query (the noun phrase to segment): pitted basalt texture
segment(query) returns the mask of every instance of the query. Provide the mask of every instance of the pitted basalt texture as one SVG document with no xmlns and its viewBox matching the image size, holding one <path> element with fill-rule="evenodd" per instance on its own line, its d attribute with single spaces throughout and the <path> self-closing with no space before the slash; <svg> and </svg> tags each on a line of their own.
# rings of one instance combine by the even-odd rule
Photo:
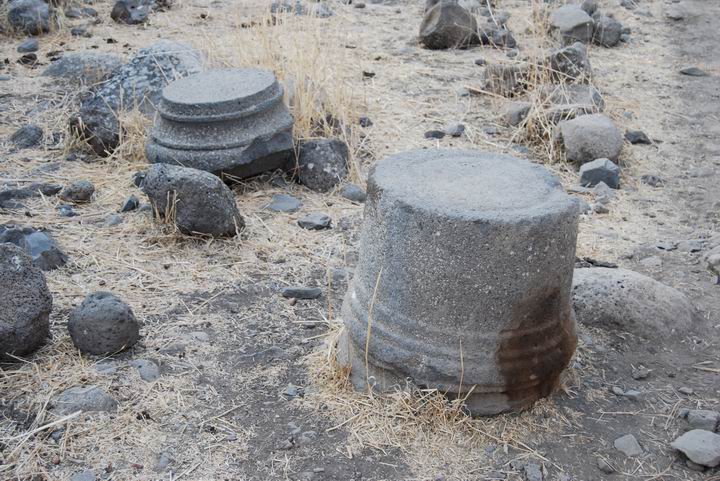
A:
<svg viewBox="0 0 720 481">
<path fill-rule="evenodd" d="M 351 380 L 358 389 L 366 389 L 368 383 L 384 391 L 411 380 L 416 386 L 439 389 L 452 397 L 470 394 L 465 404 L 474 416 L 519 410 L 551 392 L 574 351 L 576 338 L 570 298 L 579 207 L 576 200 L 565 194 L 558 180 L 543 167 L 510 156 L 458 150 L 424 150 L 397 154 L 376 164 L 370 176 L 358 267 L 344 302 L 342 314 L 346 328 L 339 344 L 339 362 L 351 369 Z"/>
<path fill-rule="evenodd" d="M 257 69 L 227 69 L 204 72 L 173 82 L 164 89 L 158 110 L 159 114 L 146 146 L 146 156 L 150 162 L 175 164 L 207 171 L 219 175 L 227 174 L 235 177 L 246 178 L 266 171 L 289 168 L 293 149 L 292 130 L 293 120 L 283 101 L 283 90 L 271 72 Z"/>
</svg>

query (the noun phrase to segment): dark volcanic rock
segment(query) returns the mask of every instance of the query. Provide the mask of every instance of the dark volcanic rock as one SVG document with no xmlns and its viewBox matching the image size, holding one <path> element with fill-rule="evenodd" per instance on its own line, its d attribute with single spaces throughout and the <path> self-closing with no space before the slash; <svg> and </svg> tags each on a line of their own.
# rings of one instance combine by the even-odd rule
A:
<svg viewBox="0 0 720 481">
<path fill-rule="evenodd" d="M 349 153 L 347 144 L 339 139 L 322 139 L 302 142 L 299 147 L 298 162 L 298 178 L 302 184 L 313 190 L 323 192 L 331 190 L 344 180 L 348 173 L 348 159 Z"/>
<path fill-rule="evenodd" d="M 80 52 L 65 54 L 59 59 L 51 63 L 41 75 L 56 78 L 60 78 L 70 83 L 76 83 L 91 86 L 107 80 L 111 75 L 115 69 L 119 68 L 123 63 L 121 59 L 118 55 L 96 52 Z"/>
<path fill-rule="evenodd" d="M 419 36 L 420 43 L 429 49 L 464 48 L 474 44 L 478 44 L 480 40 L 477 31 L 477 22 L 472 14 L 452 0 L 441 0 L 426 12 L 420 27 Z"/>
<path fill-rule="evenodd" d="M 59 194 L 59 197 L 66 202 L 81 203 L 86 203 L 90 201 L 95 191 L 94 185 L 89 180 L 78 180 L 64 187 Z"/>
<path fill-rule="evenodd" d="M 117 297 L 108 292 L 96 292 L 87 296 L 80 306 L 73 310 L 68 319 L 68 330 L 75 346 L 83 353 L 97 355 L 110 355 L 132 347 L 139 338 L 139 325 L 130 307 Z"/>
<path fill-rule="evenodd" d="M 17 246 L 6 243 L 0 243 L 0 360 L 10 360 L 9 355 L 24 356 L 34 351 L 42 345 L 49 334 L 49 315 L 52 309 L 52 297 L 47 287 L 44 275 L 32 262 L 31 258 Z"/>
<path fill-rule="evenodd" d="M 7 20 L 11 27 L 17 31 L 27 34 L 34 35 L 38 35 L 49 31 L 51 27 L 53 12 L 49 5 L 41 0 L 11 0 L 7 5 Z"/>
<path fill-rule="evenodd" d="M 39 126 L 32 124 L 27 124 L 13 133 L 10 138 L 10 142 L 18 149 L 24 149 L 34 147 L 41 143 L 43 136 L 43 131 Z"/>
<path fill-rule="evenodd" d="M 67 256 L 57 245 L 55 241 L 50 235 L 45 232 L 28 227 L 20 227 L 10 224 L 0 225 L 0 243 L 11 243 L 21 248 L 32 260 L 34 266 L 44 271 L 52 270 L 64 266 L 67 261 Z"/>
<path fill-rule="evenodd" d="M 154 205 L 157 215 L 163 217 L 172 216 L 175 224 L 183 234 L 205 234 L 213 236 L 233 236 L 244 227 L 244 221 L 238 210 L 233 193 L 217 176 L 203 171 L 166 164 L 154 164 L 148 170 L 142 188 Z"/>
<path fill-rule="evenodd" d="M 153 0 L 117 0 L 111 12 L 111 17 L 115 22 L 133 25 L 143 23 L 148 19 L 151 9 L 154 3 Z"/>
</svg>

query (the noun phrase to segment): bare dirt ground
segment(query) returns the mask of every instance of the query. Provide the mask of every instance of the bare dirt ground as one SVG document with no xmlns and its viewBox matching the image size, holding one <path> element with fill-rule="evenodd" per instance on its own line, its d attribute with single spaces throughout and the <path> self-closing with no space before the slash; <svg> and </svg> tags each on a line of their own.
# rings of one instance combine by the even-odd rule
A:
<svg viewBox="0 0 720 481">
<path fill-rule="evenodd" d="M 286 186 L 260 179 L 235 186 L 236 200 L 248 226 L 240 239 L 208 241 L 181 237 L 142 212 L 123 214 L 123 224 L 109 228 L 104 222 L 132 192 L 142 196 L 132 182 L 132 173 L 143 168 L 142 138 L 129 142 L 114 159 L 90 163 L 66 160 L 65 129 L 78 93 L 40 75 L 52 51 L 94 50 L 129 55 L 161 38 L 188 41 L 206 52 L 210 66 L 259 64 L 275 68 L 280 77 L 309 75 L 349 120 L 367 114 L 374 124 L 353 134 L 354 178 L 360 182 L 375 159 L 411 148 L 460 147 L 515 153 L 549 165 L 569 187 L 579 183 L 573 167 L 549 161 L 542 148 L 520 149 L 511 140 L 516 133 L 499 120 L 504 101 L 463 91 L 480 85 L 481 68 L 473 60 L 508 61 L 503 51 L 486 48 L 432 52 L 420 48 L 414 41 L 424 2 L 402 1 L 368 5 L 364 10 L 334 3 L 335 17 L 294 19 L 284 26 L 241 29 L 238 25 L 261 15 L 261 1 L 184 0 L 168 11 L 154 14 L 148 26 L 119 26 L 109 19 L 112 1 L 96 2 L 102 23 L 90 26 L 92 38 L 75 38 L 64 29 L 40 38 L 40 65 L 31 68 L 16 64 L 18 38 L 0 37 L 0 74 L 11 78 L 0 83 L 0 140 L 30 120 L 45 127 L 46 141 L 42 149 L 15 151 L 8 142 L 0 144 L 0 181 L 22 185 L 29 180 L 62 183 L 86 177 L 98 188 L 93 202 L 78 209 L 79 217 L 59 217 L 55 198 L 29 199 L 24 210 L 0 210 L 0 221 L 48 228 L 71 259 L 66 267 L 46 274 L 54 297 L 51 340 L 23 363 L 0 369 L 0 480 L 66 480 L 79 471 L 92 470 L 98 479 L 290 480 L 444 480 L 521 479 L 526 462 L 541 464 L 546 479 L 568 480 L 626 479 L 651 480 L 720 479 L 718 472 L 692 472 L 668 445 L 685 427 L 677 415 L 679 408 L 720 408 L 720 294 L 700 258 L 703 253 L 655 252 L 663 264 L 647 268 L 639 247 L 651 243 L 712 237 L 719 229 L 720 102 L 720 4 L 703 0 L 684 0 L 691 15 L 679 22 L 665 18 L 668 1 L 642 0 L 633 12 L 607 0 L 600 4 L 633 30 L 631 42 L 612 49 L 590 48 L 596 84 L 605 96 L 608 113 L 623 127 L 643 129 L 656 143 L 651 146 L 626 146 L 622 156 L 623 188 L 607 214 L 582 218 L 577 255 L 613 262 L 649 275 L 684 292 L 698 305 L 706 321 L 696 332 L 677 332 L 673 337 L 645 340 L 623 333 L 580 328 L 581 344 L 560 390 L 525 413 L 474 420 L 446 407 L 435 393 L 403 393 L 382 397 L 353 392 L 334 371 L 328 345 L 339 327 L 338 311 L 354 265 L 362 208 L 334 193 L 324 196 L 289 182 Z M 81 356 L 73 347 L 66 330 L 67 313 L 95 290 L 110 290 L 127 301 L 144 324 L 141 340 L 132 350 L 108 360 Z M 56 395 L 71 386 L 97 384 L 119 401 L 118 413 L 82 415 L 50 428 L 38 429 L 58 419 L 47 409 Z M 519 40 L 521 57 L 537 46 L 530 32 L 530 1 L 504 0 L 499 7 L 512 13 L 509 24 Z M 297 214 L 274 214 L 261 209 L 273 193 L 290 192 L 304 201 Z M 316 232 L 297 229 L 296 218 L 311 211 L 325 211 L 333 217 L 333 230 Z M 278 294 L 287 285 L 320 286 L 325 291 L 321 300 L 290 303 Z M 157 382 L 144 383 L 128 362 L 141 357 L 159 362 L 163 374 Z M 422 133 L 455 121 L 466 124 L 466 136 L 430 141 Z M 613 447 L 614 439 L 633 433 L 645 451 L 639 458 L 624 458 Z M 710 77 L 681 77 L 679 68 L 694 64 L 712 73 Z M 611 394 L 612 386 L 642 391 L 639 402 Z M 643 174 L 657 174 L 667 182 L 655 189 L 638 181 Z M 641 364 L 652 370 L 647 380 L 633 380 L 632 370 Z M 598 469 L 598 459 L 606 460 L 617 472 L 607 475 Z M 692 388 L 693 395 L 680 394 L 680 387 Z"/>
</svg>

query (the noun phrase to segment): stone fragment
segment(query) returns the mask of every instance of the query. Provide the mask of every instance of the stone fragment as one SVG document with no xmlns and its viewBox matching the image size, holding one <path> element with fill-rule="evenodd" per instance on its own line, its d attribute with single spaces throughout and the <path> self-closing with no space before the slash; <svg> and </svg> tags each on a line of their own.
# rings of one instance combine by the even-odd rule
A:
<svg viewBox="0 0 720 481">
<path fill-rule="evenodd" d="M 156 215 L 174 223 L 183 234 L 203 234 L 216 237 L 233 236 L 244 227 L 244 221 L 238 210 L 233 193 L 217 176 L 200 170 L 167 164 L 154 164 L 148 169 L 142 188 L 143 192 L 147 195 L 154 207 Z"/>
<path fill-rule="evenodd" d="M 129 212 L 135 210 L 139 207 L 140 203 L 139 199 L 133 194 L 126 199 L 123 203 L 120 209 L 120 212 Z"/>
<path fill-rule="evenodd" d="M 665 184 L 665 180 L 658 176 L 653 174 L 646 174 L 642 175 L 640 179 L 642 183 L 648 185 L 652 187 L 661 187 Z"/>
<path fill-rule="evenodd" d="M 593 86 L 582 84 L 561 84 L 559 85 L 549 85 L 537 87 L 535 91 L 544 106 L 546 106 L 545 110 L 542 112 L 550 123 L 556 124 L 565 120 L 570 120 L 579 116 L 603 112 L 605 104 L 602 96 L 598 90 Z"/>
<path fill-rule="evenodd" d="M 111 12 L 111 18 L 116 22 L 131 25 L 141 24 L 147 21 L 154 2 L 153 0 L 117 0 L 115 3 Z"/>
<path fill-rule="evenodd" d="M 601 471 L 606 474 L 611 474 L 615 473 L 615 468 L 606 460 L 602 458 L 598 458 L 597 460 L 597 464 L 598 468 Z"/>
<path fill-rule="evenodd" d="M 92 385 L 88 386 L 79 386 L 70 388 L 61 393 L 54 401 L 53 411 L 62 416 L 71 414 L 78 411 L 85 412 L 113 412 L 117 410 L 117 403 L 112 397 L 96 386 Z"/>
<path fill-rule="evenodd" d="M 647 339 L 655 339 L 659 336 L 667 336 L 676 332 L 685 333 L 692 329 L 699 319 L 697 311 L 688 298 L 678 291 L 641 274 L 629 270 L 594 267 L 575 269 L 573 281 L 573 303 L 578 322 L 611 331 L 629 332 Z"/>
<path fill-rule="evenodd" d="M 689 426 L 693 429 L 700 429 L 713 432 L 717 432 L 720 428 L 720 412 L 708 410 L 687 410 L 682 417 L 687 420 Z"/>
<path fill-rule="evenodd" d="M 97 478 L 94 472 L 90 470 L 86 470 L 73 474 L 69 481 L 96 481 Z"/>
<path fill-rule="evenodd" d="M 640 144 L 645 145 L 649 145 L 653 143 L 644 132 L 637 130 L 628 130 L 625 134 L 625 139 L 629 142 L 634 145 Z"/>
<path fill-rule="evenodd" d="M 90 201 L 95 191 L 94 185 L 89 180 L 79 180 L 65 186 L 59 194 L 59 198 L 67 202 L 80 203 L 86 203 Z"/>
<path fill-rule="evenodd" d="M 13 244 L 21 248 L 32 260 L 34 266 L 44 271 L 52 270 L 64 266 L 67 261 L 67 256 L 57 245 L 55 241 L 50 235 L 45 232 L 28 227 L 21 227 L 10 224 L 0 225 L 0 243 L 8 243 Z"/>
<path fill-rule="evenodd" d="M 694 394 L 694 390 L 692 388 L 686 387 L 679 387 L 677 391 L 682 394 L 687 395 L 689 396 Z"/>
<path fill-rule="evenodd" d="M 331 219 L 328 215 L 320 213 L 311 213 L 298 220 L 298 224 L 301 228 L 309 230 L 320 230 L 329 229 L 331 226 Z"/>
<path fill-rule="evenodd" d="M 446 134 L 445 133 L 444 131 L 440 130 L 432 129 L 434 130 L 429 130 L 424 133 L 424 138 L 429 139 L 433 139 L 438 140 L 444 138 Z"/>
<path fill-rule="evenodd" d="M 130 307 L 116 296 L 111 293 L 100 291 L 88 295 L 82 303 L 70 313 L 68 321 L 68 329 L 73 342 L 78 349 L 85 354 L 100 355 L 110 355 L 127 349 L 133 346 L 139 338 L 139 325 Z"/>
<path fill-rule="evenodd" d="M 620 184 L 620 168 L 614 163 L 608 159 L 599 159 L 583 164 L 580 168 L 580 184 L 585 187 L 593 187 L 600 182 L 604 182 L 608 186 L 613 189 L 618 189 Z"/>
<path fill-rule="evenodd" d="M 623 33 L 623 27 L 621 23 L 612 17 L 602 15 L 595 19 L 593 38 L 593 43 L 606 47 L 613 47 L 620 43 L 621 37 Z"/>
<path fill-rule="evenodd" d="M 543 481 L 544 477 L 543 475 L 542 468 L 539 464 L 535 463 L 527 463 L 523 469 L 524 473 L 524 477 L 526 481 Z"/>
<path fill-rule="evenodd" d="M 575 349 L 576 337 L 570 302 L 570 294 L 579 204 L 564 192 L 558 179 L 541 166 L 509 156 L 475 151 L 434 149 L 399 153 L 375 164 L 368 181 L 368 201 L 361 238 L 360 259 L 341 311 L 346 330 L 338 344 L 340 365 L 350 369 L 350 380 L 357 389 L 366 390 L 369 378 L 380 391 L 391 390 L 410 381 L 416 385 L 447 392 L 450 397 L 466 397 L 466 406 L 473 415 L 485 415 L 521 409 L 550 394 Z M 524 335 L 532 329 L 537 348 L 529 348 Z M 372 309 L 372 335 L 367 339 L 369 310 Z M 510 253 L 525 252 L 529 255 L 517 256 Z M 493 292 L 505 295 L 478 295 Z"/>
<path fill-rule="evenodd" d="M 340 193 L 341 196 L 353 202 L 360 203 L 366 202 L 367 195 L 364 189 L 354 184 L 346 184 L 341 188 Z"/>
<path fill-rule="evenodd" d="M 70 125 L 93 149 L 99 155 L 108 156 L 118 145 L 120 138 L 120 127 L 118 116 L 123 111 L 128 111 L 136 108 L 148 115 L 154 114 L 156 105 L 160 104 L 162 88 L 173 80 L 202 71 L 202 55 L 188 44 L 165 40 L 161 40 L 146 48 L 141 49 L 128 63 L 114 70 L 112 76 L 96 88 L 91 95 L 82 102 L 78 114 L 71 118 Z"/>
<path fill-rule="evenodd" d="M 592 78 L 592 68 L 587 53 L 587 47 L 582 43 L 576 42 L 571 45 L 552 51 L 546 60 L 547 67 L 554 81 L 562 83 L 569 83 L 576 82 L 585 83 Z"/>
<path fill-rule="evenodd" d="M 564 149 L 567 160 L 581 164 L 604 158 L 616 162 L 622 149 L 623 143 L 623 137 L 620 131 L 610 119 L 602 114 L 584 115 L 558 124 L 559 139 Z"/>
<path fill-rule="evenodd" d="M 272 197 L 270 202 L 264 206 L 265 209 L 277 212 L 291 213 L 297 211 L 301 208 L 302 204 L 298 199 L 287 194 L 274 194 Z"/>
<path fill-rule="evenodd" d="M 343 141 L 338 139 L 321 139 L 301 142 L 299 146 L 298 161 L 298 178 L 301 183 L 310 189 L 321 192 L 326 192 L 334 188 L 348 176 L 348 162 L 349 152 L 347 144 Z"/>
<path fill-rule="evenodd" d="M 641 447 L 635 437 L 631 434 L 627 434 L 619 438 L 614 441 L 614 448 L 621 452 L 627 457 L 633 457 L 640 456 L 643 452 Z"/>
<path fill-rule="evenodd" d="M 54 61 L 43 71 L 42 75 L 45 76 L 63 80 L 69 83 L 93 86 L 107 80 L 112 74 L 117 69 L 123 64 L 121 58 L 116 55 L 112 54 L 96 52 L 80 52 L 78 53 L 69 53 L 65 54 L 59 59 Z"/>
<path fill-rule="evenodd" d="M 137 369 L 141 379 L 147 382 L 153 382 L 157 380 L 160 376 L 160 369 L 158 365 L 154 362 L 150 360 L 144 359 L 138 359 L 130 362 L 131 366 Z"/>
<path fill-rule="evenodd" d="M 10 0 L 7 4 L 7 19 L 10 26 L 16 31 L 31 35 L 38 35 L 49 31 L 52 25 L 52 19 L 54 12 L 49 5 L 41 0 Z"/>
<path fill-rule="evenodd" d="M 295 287 L 289 287 L 282 289 L 281 295 L 286 298 L 303 299 L 315 299 L 319 298 L 322 294 L 322 290 L 320 288 L 316 288 L 302 287 L 299 286 Z"/>
<path fill-rule="evenodd" d="M 32 124 L 27 124 L 14 132 L 9 139 L 14 146 L 19 149 L 25 149 L 38 146 L 42 140 L 43 136 L 43 131 L 39 126 Z"/>
<path fill-rule="evenodd" d="M 698 429 L 693 430 L 685 433 L 674 441 L 671 446 L 684 454 L 693 462 L 706 467 L 715 467 L 720 465 L 720 435 L 716 434 L 712 432 Z"/>
<path fill-rule="evenodd" d="M 450 123 L 443 128 L 443 132 L 447 135 L 454 137 L 458 137 L 462 136 L 465 131 L 465 125 L 460 123 Z"/>
<path fill-rule="evenodd" d="M 167 163 L 204 170 L 220 176 L 226 175 L 237 178 L 247 178 L 264 172 L 289 168 L 293 149 L 292 131 L 293 119 L 283 101 L 283 90 L 272 71 L 248 68 L 213 70 L 189 76 L 175 81 L 163 89 L 157 117 L 146 146 L 146 156 L 151 163 Z"/>
<path fill-rule="evenodd" d="M 474 16 L 453 0 L 441 0 L 426 12 L 419 30 L 419 42 L 427 48 L 432 49 L 464 48 L 480 42 L 477 34 L 478 26 Z"/>
<path fill-rule="evenodd" d="M 49 316 L 52 309 L 52 296 L 49 291 L 42 271 L 33 265 L 32 260 L 22 249 L 12 244 L 0 242 L 0 360 L 5 361 L 13 360 L 11 356 L 24 356 L 37 350 L 45 341 L 49 334 Z"/>
<path fill-rule="evenodd" d="M 702 77 L 709 76 L 709 74 L 705 71 L 699 68 L 694 66 L 690 66 L 690 67 L 681 68 L 680 73 L 683 75 L 694 77 Z"/>
<path fill-rule="evenodd" d="M 561 7 L 552 12 L 549 19 L 551 28 L 559 33 L 559 35 L 566 44 L 571 44 L 575 42 L 589 43 L 593 36 L 594 21 L 586 12 L 577 5 L 569 4 Z"/>
<path fill-rule="evenodd" d="M 581 9 L 591 16 L 598 10 L 598 5 L 597 0 L 583 0 L 583 1 L 580 5 Z"/>
<path fill-rule="evenodd" d="M 39 41 L 35 38 L 29 38 L 24 41 L 20 43 L 16 49 L 20 53 L 25 53 L 36 52 L 39 48 Z"/>
<path fill-rule="evenodd" d="M 0 191 L 0 208 L 11 208 L 13 204 L 13 201 L 37 197 L 44 196 L 49 197 L 58 194 L 62 188 L 62 186 L 56 184 L 42 183 L 33 183 L 25 187 L 18 188 L 12 187 Z"/>
</svg>

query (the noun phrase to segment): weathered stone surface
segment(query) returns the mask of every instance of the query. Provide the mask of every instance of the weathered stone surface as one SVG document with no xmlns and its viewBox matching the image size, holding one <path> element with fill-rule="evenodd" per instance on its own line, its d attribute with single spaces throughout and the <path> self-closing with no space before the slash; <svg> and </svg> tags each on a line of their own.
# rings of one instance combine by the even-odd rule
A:
<svg viewBox="0 0 720 481">
<path fill-rule="evenodd" d="M 52 309 L 52 296 L 47 287 L 44 275 L 41 270 L 34 266 L 30 257 L 20 248 L 12 244 L 0 242 L 0 360 L 6 361 L 10 359 L 9 355 L 24 356 L 33 352 L 44 343 L 49 334 L 49 316 Z"/>
<path fill-rule="evenodd" d="M 674 332 L 685 333 L 692 329 L 699 318 L 696 309 L 687 297 L 678 291 L 651 278 L 629 270 L 596 267 L 575 269 L 573 281 L 573 297 L 574 307 L 578 322 L 611 331 L 624 331 L 650 339 L 673 334 Z"/>
<path fill-rule="evenodd" d="M 9 140 L 16 148 L 21 149 L 36 147 L 42 140 L 43 136 L 43 132 L 41 128 L 34 124 L 26 124 L 12 134 Z"/>
<path fill-rule="evenodd" d="M 353 202 L 360 203 L 366 202 L 367 195 L 364 189 L 354 184 L 346 184 L 341 188 L 340 192 L 341 196 Z"/>
<path fill-rule="evenodd" d="M 68 320 L 68 328 L 72 341 L 81 352 L 94 355 L 110 355 L 127 349 L 133 346 L 139 337 L 139 325 L 130 307 L 116 296 L 111 293 L 100 291 L 88 295 L 82 303 L 70 313 Z"/>
<path fill-rule="evenodd" d="M 613 189 L 619 188 L 620 182 L 620 167 L 608 159 L 597 159 L 594 161 L 583 164 L 580 168 L 580 185 L 584 187 L 593 187 L 603 181 L 609 187 Z"/>
<path fill-rule="evenodd" d="M 157 380 L 160 376 L 160 369 L 158 365 L 154 362 L 150 360 L 144 359 L 139 359 L 131 361 L 130 365 L 136 368 L 142 380 L 149 382 L 153 382 Z"/>
<path fill-rule="evenodd" d="M 111 18 L 116 22 L 131 25 L 144 23 L 148 18 L 154 3 L 154 0 L 117 0 L 115 3 L 111 12 Z"/>
<path fill-rule="evenodd" d="M 339 344 L 341 364 L 351 368 L 351 380 L 358 389 L 365 389 L 369 375 L 379 390 L 391 389 L 409 379 L 420 386 L 438 389 L 452 396 L 463 396 L 474 386 L 466 404 L 473 414 L 491 414 L 523 408 L 551 392 L 575 348 L 575 328 L 570 301 L 570 293 L 579 205 L 577 201 L 564 193 L 558 180 L 541 166 L 508 156 L 471 151 L 434 149 L 401 153 L 378 162 L 370 175 L 358 266 L 341 312 L 346 328 Z M 372 334 L 365 349 L 370 302 L 373 306 Z M 526 332 L 532 332 L 536 348 L 526 343 Z M 366 351 L 370 371 L 365 372 Z"/>
<path fill-rule="evenodd" d="M 575 42 L 589 43 L 593 35 L 593 27 L 594 23 L 592 17 L 577 5 L 568 4 L 563 6 L 552 12 L 549 19 L 551 28 L 557 31 L 562 40 L 567 44 Z"/>
<path fill-rule="evenodd" d="M 600 16 L 595 19 L 593 38 L 593 43 L 606 47 L 613 47 L 620 43 L 623 27 L 621 23 L 612 17 L 606 16 Z"/>
<path fill-rule="evenodd" d="M 298 225 L 302 228 L 310 230 L 320 230 L 329 229 L 331 226 L 331 218 L 327 214 L 319 213 L 311 213 L 298 220 Z"/>
<path fill-rule="evenodd" d="M 146 156 L 150 162 L 175 164 L 207 171 L 220 175 L 226 174 L 241 178 L 251 177 L 263 172 L 288 168 L 291 164 L 293 149 L 292 131 L 293 119 L 282 100 L 283 90 L 272 72 L 256 69 L 227 69 L 208 71 L 175 81 L 163 89 L 157 117 L 146 147 Z M 211 90 L 206 85 L 214 85 Z"/>
<path fill-rule="evenodd" d="M 11 243 L 21 248 L 32 260 L 34 266 L 44 271 L 53 270 L 66 264 L 67 260 L 67 256 L 57 245 L 55 241 L 50 235 L 45 232 L 28 227 L 21 227 L 9 224 L 0 225 L 0 243 Z"/>
<path fill-rule="evenodd" d="M 717 432 L 720 428 L 720 412 L 708 410 L 687 410 L 683 417 L 686 419 L 690 427 L 694 429 L 700 429 L 713 432 Z"/>
<path fill-rule="evenodd" d="M 684 434 L 677 439 L 671 444 L 673 448 L 683 453 L 693 462 L 706 467 L 715 467 L 720 465 L 720 435 L 705 430 L 695 429 Z"/>
<path fill-rule="evenodd" d="M 89 180 L 78 180 L 65 186 L 59 194 L 59 197 L 66 202 L 81 203 L 86 203 L 90 201 L 95 191 L 94 185 Z"/>
<path fill-rule="evenodd" d="M 479 43 L 477 31 L 478 26 L 474 16 L 454 1 L 448 0 L 441 0 L 426 12 L 419 30 L 419 42 L 429 49 L 465 48 L 471 45 Z"/>
<path fill-rule="evenodd" d="M 323 192 L 329 191 L 338 185 L 348 176 L 348 159 L 349 153 L 347 144 L 343 141 L 338 139 L 320 139 L 302 142 L 299 147 L 298 160 L 298 178 L 301 183 L 312 190 Z"/>
<path fill-rule="evenodd" d="M 82 102 L 79 113 L 71 118 L 70 124 L 89 144 L 98 155 L 108 155 L 117 147 L 120 136 L 120 126 L 116 116 L 123 110 L 131 110 L 136 107 L 148 115 L 153 114 L 155 110 L 154 106 L 159 104 L 162 88 L 175 79 L 202 71 L 202 55 L 188 44 L 162 40 L 141 50 L 126 64 L 116 69 L 111 77 L 94 91 L 91 96 Z"/>
<path fill-rule="evenodd" d="M 25 53 L 36 52 L 39 48 L 39 41 L 35 38 L 29 38 L 24 41 L 20 43 L 16 49 L 17 52 L 21 53 Z"/>
<path fill-rule="evenodd" d="M 108 79 L 116 69 L 118 69 L 123 63 L 119 56 L 112 54 L 96 52 L 81 52 L 79 53 L 69 53 L 64 55 L 59 59 L 51 63 L 41 75 L 55 78 L 59 78 L 71 83 L 92 86 Z"/>
<path fill-rule="evenodd" d="M 233 236 L 244 227 L 244 221 L 238 210 L 232 191 L 215 175 L 194 169 L 166 164 L 154 164 L 148 170 L 142 188 L 153 204 L 157 215 L 164 217 L 170 216 L 180 231 L 186 234 L 204 234 L 214 236 Z"/>
<path fill-rule="evenodd" d="M 559 139 L 564 149 L 567 160 L 581 164 L 602 158 L 606 158 L 616 162 L 623 147 L 623 137 L 621 132 L 609 118 L 602 114 L 594 114 L 590 115 L 584 115 L 571 120 L 561 122 L 558 126 Z"/>
<path fill-rule="evenodd" d="M 48 4 L 40 0 L 10 0 L 7 6 L 7 20 L 11 27 L 17 31 L 27 34 L 34 35 L 38 35 L 49 31 L 52 24 L 52 17 L 54 13 Z"/>
<path fill-rule="evenodd" d="M 301 208 L 302 204 L 298 199 L 287 194 L 274 194 L 272 197 L 270 202 L 264 206 L 265 209 L 278 212 L 290 213 L 295 212 Z"/>
<path fill-rule="evenodd" d="M 92 385 L 90 386 L 79 386 L 67 389 L 58 396 L 54 401 L 53 410 L 60 415 L 68 415 L 78 411 L 87 412 L 113 412 L 117 410 L 117 403 L 112 397 L 96 386 Z"/>
<path fill-rule="evenodd" d="M 319 298 L 322 294 L 322 290 L 319 288 L 314 288 L 297 286 L 295 287 L 288 287 L 283 289 L 281 293 L 283 297 L 289 298 L 310 300 Z"/>
<path fill-rule="evenodd" d="M 577 82 L 586 82 L 592 78 L 592 69 L 588 58 L 586 46 L 578 41 L 570 45 L 554 51 L 547 57 L 547 65 L 554 80 L 558 82 L 568 83 Z"/>
</svg>

